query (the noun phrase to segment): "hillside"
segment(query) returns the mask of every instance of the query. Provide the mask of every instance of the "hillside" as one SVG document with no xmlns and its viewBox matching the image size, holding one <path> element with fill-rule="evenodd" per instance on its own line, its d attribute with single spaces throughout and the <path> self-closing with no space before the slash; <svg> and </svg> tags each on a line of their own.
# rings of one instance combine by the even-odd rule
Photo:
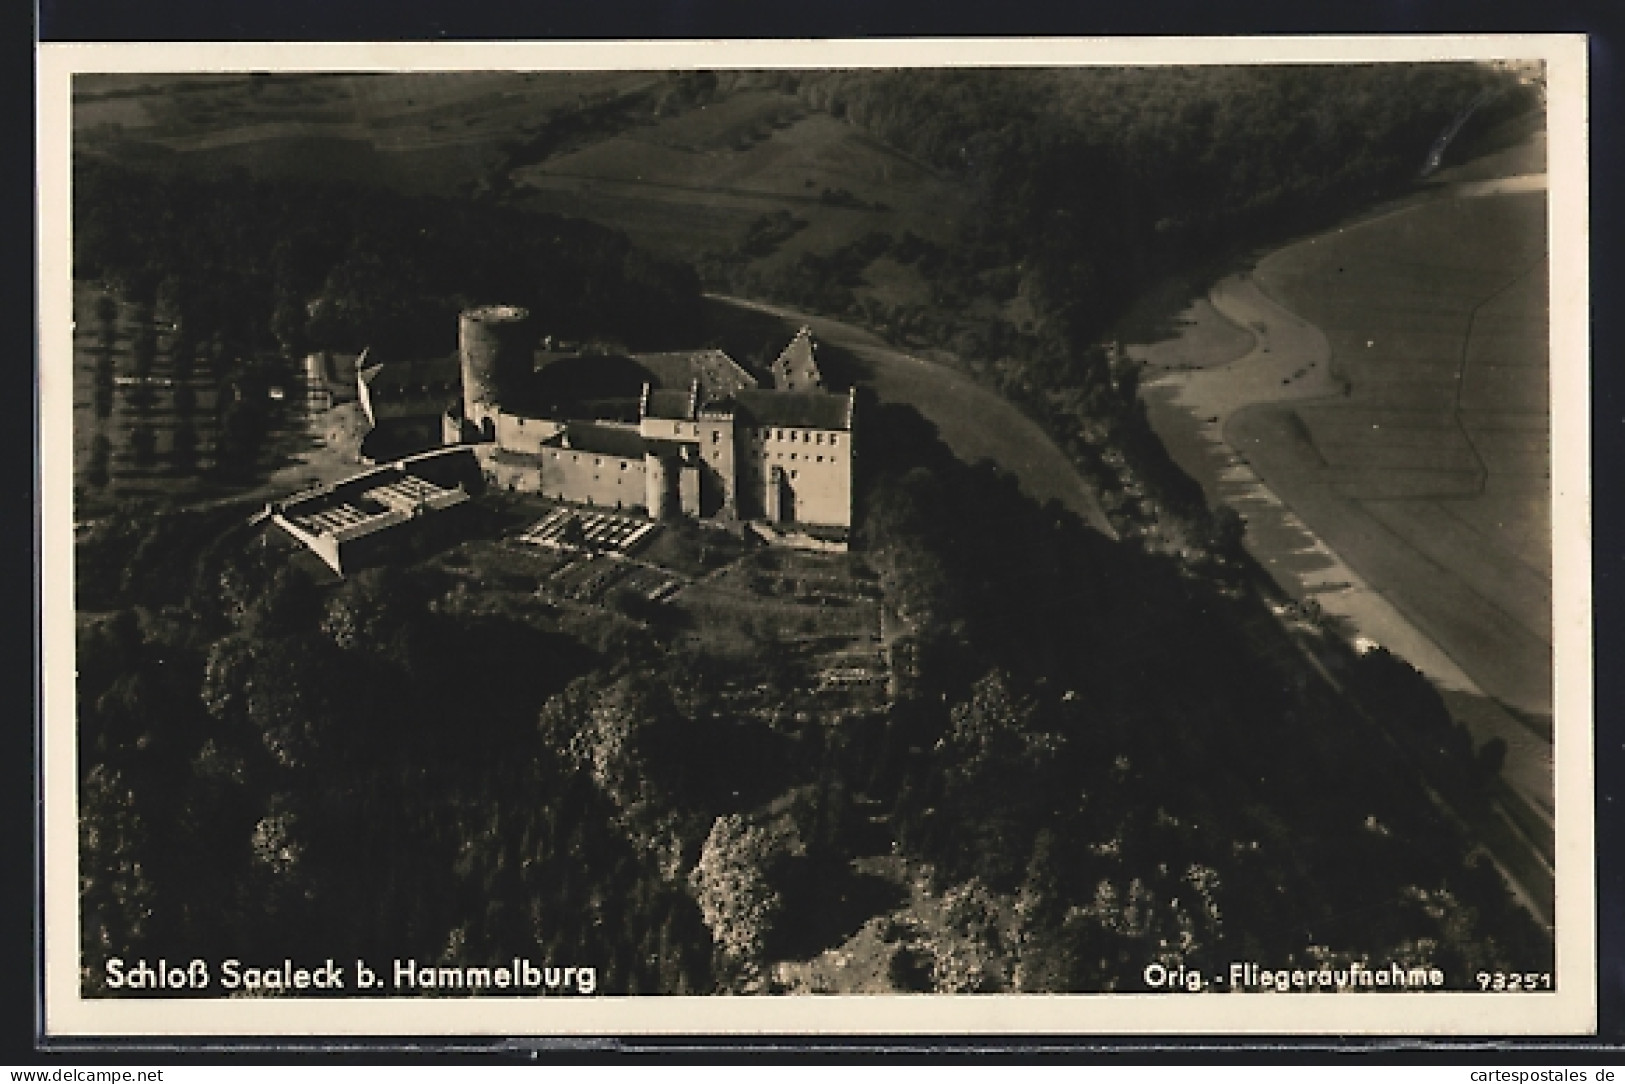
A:
<svg viewBox="0 0 1625 1084">
<path fill-rule="evenodd" d="M 854 551 L 808 555 L 754 547 L 751 536 L 674 523 L 636 561 L 540 550 L 522 539 L 552 504 L 488 491 L 471 499 L 461 534 L 339 583 L 313 575 L 230 504 L 118 506 L 79 536 L 78 688 L 85 991 L 107 994 L 97 963 L 110 953 L 367 954 L 470 963 L 530 952 L 597 961 L 601 993 L 1063 992 L 1145 990 L 1149 963 L 1221 976 L 1232 959 L 1292 968 L 1437 967 L 1462 991 L 1479 969 L 1551 970 L 1551 873 L 1511 858 L 1499 802 L 1506 749 L 1476 741 L 1424 675 L 1389 650 L 1356 651 L 1339 628 L 1285 598 L 1243 546 L 1249 526 L 1181 470 L 1146 419 L 1140 362 L 1104 345 L 1140 292 L 1406 189 L 1441 131 L 1502 77 L 1468 65 L 1389 68 L 628 74 L 590 83 L 508 76 L 216 80 L 156 87 L 143 77 L 85 85 L 75 267 L 141 308 L 104 307 L 105 350 L 86 342 L 91 401 L 119 364 L 221 363 L 216 405 L 269 399 L 270 366 L 310 349 L 444 353 L 461 304 L 496 299 L 526 304 L 560 332 L 602 342 L 678 347 L 723 334 L 701 287 L 816 320 L 838 342 L 822 359 L 861 383 Z M 217 425 L 250 483 L 265 417 L 225 407 Z M 1203 338 L 1229 361 L 1251 338 L 1234 327 Z M 744 362 L 784 342 L 749 327 Z M 435 171 L 411 168 L 425 148 L 449 151 Z M 289 139 L 343 147 L 326 163 Z"/>
</svg>

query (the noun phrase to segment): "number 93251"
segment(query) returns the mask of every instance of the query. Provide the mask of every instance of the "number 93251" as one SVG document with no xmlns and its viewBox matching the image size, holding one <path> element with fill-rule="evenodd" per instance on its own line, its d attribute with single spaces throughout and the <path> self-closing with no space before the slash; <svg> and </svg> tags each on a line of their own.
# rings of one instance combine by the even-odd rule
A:
<svg viewBox="0 0 1625 1084">
<path fill-rule="evenodd" d="M 1480 990 L 1491 992 L 1527 992 L 1550 991 L 1554 988 L 1552 976 L 1549 972 L 1520 972 L 1484 971 L 1476 972 L 1476 980 Z"/>
</svg>

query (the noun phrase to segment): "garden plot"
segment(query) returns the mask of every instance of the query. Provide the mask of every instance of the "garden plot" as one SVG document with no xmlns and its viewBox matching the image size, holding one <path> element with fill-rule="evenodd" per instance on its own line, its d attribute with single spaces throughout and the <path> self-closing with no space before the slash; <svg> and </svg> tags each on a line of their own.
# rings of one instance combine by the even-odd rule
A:
<svg viewBox="0 0 1625 1084">
<path fill-rule="evenodd" d="M 559 507 L 518 536 L 521 542 L 563 550 L 611 551 L 623 554 L 630 554 L 652 539 L 659 528 L 654 522 L 609 513 L 564 507 Z"/>
</svg>

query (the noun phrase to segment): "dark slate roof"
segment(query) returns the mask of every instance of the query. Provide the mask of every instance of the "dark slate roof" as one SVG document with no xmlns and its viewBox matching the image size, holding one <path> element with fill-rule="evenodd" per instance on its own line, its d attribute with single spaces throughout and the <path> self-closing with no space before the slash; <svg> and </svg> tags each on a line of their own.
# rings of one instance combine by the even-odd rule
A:
<svg viewBox="0 0 1625 1084">
<path fill-rule="evenodd" d="M 691 394 L 687 389 L 681 390 L 661 388 L 653 388 L 650 392 L 645 416 L 664 419 L 691 419 Z"/>
<path fill-rule="evenodd" d="M 528 380 L 519 382 L 516 387 L 504 390 L 502 406 L 505 411 L 541 417 L 577 417 L 582 404 L 598 401 L 630 400 L 635 419 L 637 401 L 649 377 L 642 367 L 628 357 L 615 355 L 581 355 L 555 358 Z"/>
<path fill-rule="evenodd" d="M 571 423 L 566 428 L 566 442 L 570 450 L 628 458 L 642 458 L 646 450 L 646 442 L 636 430 L 585 423 Z"/>
<path fill-rule="evenodd" d="M 631 358 L 650 373 L 659 389 L 687 391 L 695 378 L 700 379 L 702 399 L 722 399 L 743 388 L 756 388 L 758 381 L 722 350 L 707 350 L 635 354 Z"/>
<path fill-rule="evenodd" d="M 756 379 L 719 349 L 631 355 L 537 355 L 545 363 L 530 380 L 503 392 L 503 409 L 541 416 L 569 417 L 577 414 L 582 404 L 593 401 L 631 399 L 635 402 L 647 382 L 655 392 L 681 392 L 685 402 L 695 379 L 700 382 L 702 402 L 725 399 L 741 388 L 756 388 Z"/>
<path fill-rule="evenodd" d="M 604 399 L 586 400 L 575 404 L 574 409 L 570 412 L 575 420 L 586 421 L 617 421 L 635 425 L 639 420 L 639 401 L 635 398 L 630 399 Z"/>
<path fill-rule="evenodd" d="M 749 389 L 735 394 L 735 401 L 750 420 L 760 425 L 832 430 L 850 429 L 848 397 L 820 392 L 786 392 Z"/>
</svg>

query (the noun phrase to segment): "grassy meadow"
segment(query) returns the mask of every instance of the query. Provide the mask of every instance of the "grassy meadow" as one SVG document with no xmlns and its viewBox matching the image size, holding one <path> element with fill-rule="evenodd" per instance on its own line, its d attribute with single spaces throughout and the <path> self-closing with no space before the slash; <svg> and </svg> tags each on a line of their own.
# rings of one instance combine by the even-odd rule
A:
<svg viewBox="0 0 1625 1084">
<path fill-rule="evenodd" d="M 729 252 L 738 245 L 755 219 L 770 212 L 786 210 L 807 224 L 758 262 L 768 269 L 808 252 L 829 252 L 874 231 L 901 235 L 905 230 L 944 243 L 952 240 L 966 203 L 962 195 L 923 166 L 886 147 L 853 126 L 822 113 L 810 113 L 795 96 L 771 90 L 748 91 L 619 134 L 515 172 L 514 179 L 525 206 L 601 220 L 624 230 L 635 242 L 666 255 L 691 258 L 703 252 Z"/>
</svg>

